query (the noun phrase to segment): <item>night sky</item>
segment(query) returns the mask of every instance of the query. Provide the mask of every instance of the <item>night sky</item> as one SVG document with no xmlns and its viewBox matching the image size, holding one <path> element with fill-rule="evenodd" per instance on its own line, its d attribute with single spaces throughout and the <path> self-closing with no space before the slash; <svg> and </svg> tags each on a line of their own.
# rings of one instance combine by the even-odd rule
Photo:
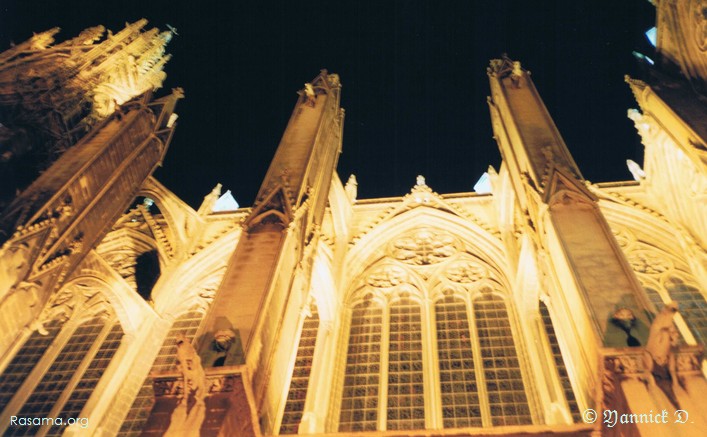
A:
<svg viewBox="0 0 707 437">
<path fill-rule="evenodd" d="M 531 71 L 534 82 L 584 176 L 593 182 L 631 179 L 624 160 L 642 161 L 642 145 L 625 110 L 637 106 L 622 76 L 638 74 L 639 68 L 631 53 L 635 50 L 652 56 L 644 32 L 655 24 L 655 9 L 647 0 L 573 1 L 356 1 L 340 2 L 178 1 L 45 1 L 3 0 L 0 6 L 0 50 L 30 37 L 32 33 L 60 26 L 59 40 L 69 39 L 86 27 L 102 24 L 116 33 L 126 23 L 143 17 L 162 30 L 170 23 L 179 33 L 167 47 L 173 57 L 166 67 L 168 78 L 158 96 L 179 85 L 185 89 L 186 98 L 178 104 L 179 124 L 163 167 L 154 176 L 195 208 L 218 181 L 245 207 L 252 203 L 296 101 L 296 93 L 323 68 L 341 75 L 342 105 L 346 110 L 343 151 L 337 170 L 344 182 L 351 173 L 357 174 L 360 198 L 404 195 L 414 185 L 416 174 L 426 175 L 428 185 L 440 193 L 469 191 L 490 164 L 498 169 L 500 157 L 491 129 L 486 97 L 490 93 L 486 71 L 489 60 L 505 53 Z"/>
</svg>

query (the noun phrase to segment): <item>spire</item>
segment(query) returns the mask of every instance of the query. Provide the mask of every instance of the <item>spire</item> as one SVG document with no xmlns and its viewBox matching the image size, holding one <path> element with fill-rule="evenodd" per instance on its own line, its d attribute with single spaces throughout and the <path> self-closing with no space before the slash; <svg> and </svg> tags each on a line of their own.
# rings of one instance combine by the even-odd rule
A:
<svg viewBox="0 0 707 437">
<path fill-rule="evenodd" d="M 572 272 L 572 281 L 557 278 L 557 283 L 563 283 L 563 296 L 569 301 L 586 303 L 592 318 L 581 322 L 586 328 L 582 334 L 605 346 L 624 347 L 634 336 L 645 341 L 648 322 L 645 312 L 646 304 L 640 284 L 628 265 L 598 205 L 596 196 L 589 190 L 532 81 L 529 72 L 523 69 L 520 63 L 505 56 L 491 62 L 488 72 L 491 88 L 491 96 L 488 101 L 491 113 L 494 136 L 498 143 L 517 203 L 517 214 L 525 219 L 517 226 L 534 241 L 531 245 L 551 254 L 557 266 L 568 263 L 557 270 Z M 637 318 L 632 333 L 620 329 L 606 316 L 624 308 L 629 309 Z"/>
</svg>

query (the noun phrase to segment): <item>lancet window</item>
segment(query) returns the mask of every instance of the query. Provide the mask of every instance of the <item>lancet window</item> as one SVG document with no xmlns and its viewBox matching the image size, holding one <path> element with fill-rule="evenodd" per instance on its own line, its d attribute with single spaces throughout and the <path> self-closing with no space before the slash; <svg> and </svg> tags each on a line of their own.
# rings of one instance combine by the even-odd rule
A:
<svg viewBox="0 0 707 437">
<path fill-rule="evenodd" d="M 71 395 L 59 414 L 59 417 L 66 418 L 72 417 L 76 418 L 81 417 L 81 411 L 95 389 L 102 376 L 120 345 L 123 335 L 123 331 L 120 324 L 115 322 L 90 362 L 80 381 L 74 389 Z M 62 435 L 65 430 L 64 426 L 54 425 L 46 435 L 55 436 Z"/>
<path fill-rule="evenodd" d="M 297 434 L 303 412 L 309 384 L 309 377 L 311 373 L 318 328 L 319 326 L 319 317 L 316 306 L 314 305 L 309 309 L 310 313 L 304 320 L 296 356 L 291 380 L 280 429 L 280 434 Z"/>
<path fill-rule="evenodd" d="M 467 303 L 462 299 L 450 295 L 438 300 L 435 306 L 438 354 L 442 397 L 442 403 L 443 423 L 445 428 L 470 427 L 479 427 L 483 425 L 482 420 L 481 405 L 473 354 L 471 344 L 471 333 L 467 311 Z"/>
<path fill-rule="evenodd" d="M 544 302 L 539 301 L 539 310 L 543 326 L 548 340 L 552 355 L 553 360 L 559 376 L 560 381 L 572 418 L 575 423 L 581 423 L 582 419 L 580 413 L 577 401 L 574 393 L 569 375 L 566 367 L 548 308 Z"/>
<path fill-rule="evenodd" d="M 350 332 L 346 363 L 346 372 L 340 418 L 340 431 L 373 430 L 377 429 L 379 394 L 381 361 L 381 339 L 383 309 L 381 305 L 369 299 L 356 305 L 352 311 Z"/>
<path fill-rule="evenodd" d="M 63 419 L 81 417 L 81 413 L 121 344 L 123 331 L 109 304 L 96 288 L 75 284 L 61 291 L 52 300 L 39 318 L 45 320 L 43 326 L 37 325 L 37 331 L 29 335 L 5 369 L 0 379 L 6 381 L 8 385 L 2 384 L 3 415 L 14 415 L 24 417 L 59 417 Z M 9 436 L 35 435 L 39 433 L 46 435 L 60 435 L 65 431 L 65 427 L 46 424 L 27 426 L 9 426 L 3 434 Z M 5 386 L 13 391 L 7 393 Z"/>
<path fill-rule="evenodd" d="M 27 379 L 29 375 L 55 339 L 62 326 L 56 319 L 44 326 L 46 332 L 42 333 L 38 331 L 34 331 L 24 343 L 20 349 L 4 370 L 0 376 L 0 411 L 3 411 L 23 382 Z"/>
</svg>

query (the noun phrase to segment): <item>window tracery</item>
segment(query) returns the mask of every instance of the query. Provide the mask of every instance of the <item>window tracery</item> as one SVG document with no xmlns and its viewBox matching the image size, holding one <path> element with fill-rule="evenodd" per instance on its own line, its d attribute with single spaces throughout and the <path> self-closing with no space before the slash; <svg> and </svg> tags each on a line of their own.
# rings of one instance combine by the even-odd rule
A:
<svg viewBox="0 0 707 437">
<path fill-rule="evenodd" d="M 458 251 L 459 243 L 451 234 L 437 230 L 424 228 L 416 230 L 405 235 L 392 242 L 390 246 L 390 253 L 393 258 L 407 264 L 416 265 L 425 265 L 434 264 L 443 261 L 451 256 Z"/>
<path fill-rule="evenodd" d="M 614 234 L 645 291 L 649 301 L 653 304 L 656 314 L 667 303 L 674 301 L 678 303 L 680 315 L 685 321 L 690 333 L 682 332 L 684 338 L 693 336 L 696 341 L 703 344 L 707 341 L 707 302 L 686 262 L 678 257 L 655 245 L 639 239 L 628 229 L 618 226 Z"/>
</svg>

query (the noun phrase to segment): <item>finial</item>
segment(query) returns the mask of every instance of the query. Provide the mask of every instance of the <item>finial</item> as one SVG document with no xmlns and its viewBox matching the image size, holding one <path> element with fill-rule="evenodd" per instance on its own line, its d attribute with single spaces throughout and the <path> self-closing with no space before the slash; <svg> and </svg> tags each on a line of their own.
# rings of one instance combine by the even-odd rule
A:
<svg viewBox="0 0 707 437">
<path fill-rule="evenodd" d="M 416 186 L 421 187 L 426 185 L 425 177 L 421 175 L 418 175 L 416 179 Z"/>
<path fill-rule="evenodd" d="M 640 165 L 631 159 L 627 159 L 626 162 L 628 169 L 633 176 L 634 180 L 639 181 L 646 178 L 646 174 L 644 170 L 640 166 Z"/>
<path fill-rule="evenodd" d="M 222 184 L 217 183 L 210 193 L 205 196 L 203 201 L 197 213 L 202 216 L 209 214 L 213 211 L 214 206 L 218 200 L 221 195 Z"/>
</svg>

